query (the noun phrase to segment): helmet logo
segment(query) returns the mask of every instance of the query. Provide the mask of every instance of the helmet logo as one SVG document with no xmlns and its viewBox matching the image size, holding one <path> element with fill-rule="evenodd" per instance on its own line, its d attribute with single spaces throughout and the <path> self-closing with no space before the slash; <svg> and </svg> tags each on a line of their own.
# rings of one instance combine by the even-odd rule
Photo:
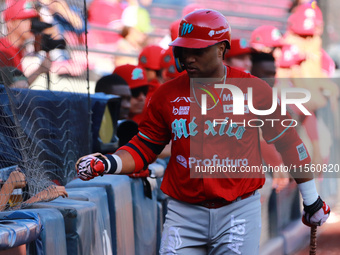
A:
<svg viewBox="0 0 340 255">
<path fill-rule="evenodd" d="M 215 32 L 216 35 L 224 33 L 229 31 L 229 28 L 224 28 L 226 29 L 219 30 Z"/>
<path fill-rule="evenodd" d="M 193 30 L 194 28 L 192 24 L 187 23 L 183 23 L 181 32 L 181 36 L 182 36 L 186 34 L 190 34 Z"/>
<path fill-rule="evenodd" d="M 248 46 L 247 40 L 243 38 L 241 38 L 239 42 L 240 43 L 240 47 L 243 48 L 247 48 Z"/>
<path fill-rule="evenodd" d="M 170 55 L 166 55 L 164 58 L 164 62 L 167 63 L 169 63 L 171 60 L 171 56 Z"/>
<path fill-rule="evenodd" d="M 271 33 L 271 36 L 273 40 L 278 40 L 282 37 L 280 31 L 277 29 L 273 29 Z"/>
<path fill-rule="evenodd" d="M 142 80 L 144 79 L 143 70 L 140 68 L 135 68 L 132 72 L 131 76 L 132 75 L 131 79 L 132 77 L 132 80 L 138 80 L 138 79 Z"/>
<path fill-rule="evenodd" d="M 216 33 L 214 32 L 216 31 L 212 30 L 207 34 L 211 37 Z"/>
<path fill-rule="evenodd" d="M 140 62 L 144 64 L 148 63 L 147 62 L 147 57 L 145 56 L 143 56 L 140 58 Z"/>
</svg>

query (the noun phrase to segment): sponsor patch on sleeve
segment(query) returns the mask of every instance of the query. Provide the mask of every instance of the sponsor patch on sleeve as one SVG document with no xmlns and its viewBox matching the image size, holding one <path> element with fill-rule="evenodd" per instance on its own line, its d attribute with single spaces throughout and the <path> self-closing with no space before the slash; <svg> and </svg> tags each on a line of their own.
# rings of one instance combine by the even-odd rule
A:
<svg viewBox="0 0 340 255">
<path fill-rule="evenodd" d="M 296 146 L 297 151 L 299 156 L 299 160 L 301 161 L 307 158 L 308 156 L 307 150 L 306 149 L 303 143 L 299 144 L 301 145 Z"/>
</svg>

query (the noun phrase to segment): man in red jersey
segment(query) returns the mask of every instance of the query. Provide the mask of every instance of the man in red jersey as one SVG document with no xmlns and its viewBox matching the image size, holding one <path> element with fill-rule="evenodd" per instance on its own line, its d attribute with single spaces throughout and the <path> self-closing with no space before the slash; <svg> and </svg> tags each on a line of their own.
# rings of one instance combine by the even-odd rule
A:
<svg viewBox="0 0 340 255">
<path fill-rule="evenodd" d="M 7 32 L 7 36 L 0 39 L 0 67 L 11 66 L 16 68 L 25 73 L 26 70 L 23 70 L 22 64 L 22 60 L 24 56 L 25 46 L 26 41 L 35 37 L 31 31 L 31 18 L 36 18 L 40 16 L 35 8 L 34 2 L 29 0 L 6 0 L 6 8 L 3 12 L 4 19 L 6 22 Z M 31 70 L 27 78 L 30 85 L 40 74 L 48 72 L 51 65 L 50 57 L 46 57 L 32 74 Z"/>
<path fill-rule="evenodd" d="M 256 116 L 250 110 L 244 115 L 232 115 L 233 101 L 252 98 L 252 103 L 255 109 L 269 109 L 272 104 L 272 90 L 267 83 L 246 73 L 224 65 L 223 58 L 226 50 L 230 48 L 230 27 L 225 17 L 217 11 L 204 9 L 195 11 L 185 16 L 180 23 L 179 37 L 170 44 L 173 48 L 178 70 L 186 70 L 186 73 L 162 85 L 153 95 L 144 118 L 139 126 L 139 133 L 113 155 L 88 155 L 79 159 L 76 165 L 79 177 L 85 181 L 106 173 L 117 174 L 125 174 L 139 171 L 152 162 L 170 140 L 172 142 L 171 157 L 160 189 L 170 197 L 161 243 L 160 254 L 258 254 L 261 228 L 260 194 L 256 191 L 264 185 L 263 172 L 253 174 L 242 170 L 261 166 L 261 154 L 259 148 L 259 135 L 258 128 L 242 124 L 242 119 L 250 120 L 255 118 L 261 120 L 265 117 L 282 120 L 285 116 L 281 116 L 279 103 L 276 110 L 268 116 Z M 274 143 L 281 155 L 285 164 L 298 167 L 308 165 L 310 161 L 309 154 L 293 127 L 267 124 L 261 127 L 264 139 L 269 143 Z M 320 225 L 325 222 L 331 210 L 321 199 L 316 190 L 312 174 L 307 172 L 296 179 L 304 201 L 304 211 L 303 222 L 309 225 Z M 243 95 L 233 95 L 222 86 L 216 86 L 216 81 L 223 85 L 232 84 L 242 91 Z M 225 122 L 219 122 L 218 126 L 212 124 L 212 117 L 219 117 L 222 111 Z M 255 90 L 252 97 L 245 95 L 249 87 Z M 229 171 L 217 172 L 218 167 Z M 249 109 L 250 101 L 243 109 Z M 201 96 L 207 100 L 200 100 Z"/>
</svg>

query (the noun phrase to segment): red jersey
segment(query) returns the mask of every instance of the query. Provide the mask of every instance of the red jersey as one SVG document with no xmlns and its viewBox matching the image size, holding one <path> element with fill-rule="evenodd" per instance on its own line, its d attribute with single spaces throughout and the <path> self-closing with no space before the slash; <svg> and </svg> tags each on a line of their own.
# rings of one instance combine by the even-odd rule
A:
<svg viewBox="0 0 340 255">
<path fill-rule="evenodd" d="M 0 39 L 0 66 L 10 66 L 15 67 L 20 70 L 22 71 L 21 60 L 23 55 L 19 48 L 13 46 L 5 37 Z"/>
<path fill-rule="evenodd" d="M 245 110 L 243 115 L 233 115 L 233 95 L 229 89 L 217 89 L 213 92 L 212 87 L 192 88 L 187 73 L 162 85 L 153 95 L 147 109 L 145 117 L 140 124 L 138 137 L 154 144 L 166 144 L 172 140 L 171 157 L 161 185 L 162 191 L 175 199 L 190 203 L 196 203 L 206 200 L 221 198 L 231 201 L 242 195 L 253 191 L 262 187 L 265 180 L 262 172 L 252 175 L 256 178 L 249 178 L 249 174 L 234 175 L 227 179 L 229 172 L 221 176 L 200 172 L 206 166 L 231 166 L 239 172 L 249 167 L 262 165 L 259 141 L 259 130 L 255 123 L 263 121 L 262 131 L 264 139 L 271 143 L 281 139 L 285 133 L 296 132 L 294 128 L 287 128 L 291 123 L 284 126 L 267 121 L 263 119 L 279 119 L 278 124 L 288 116 L 281 116 L 279 104 L 276 110 L 270 116 L 257 116 L 248 109 L 248 87 L 253 87 L 253 105 L 255 109 L 269 110 L 272 105 L 272 90 L 268 84 L 257 78 L 228 66 L 226 84 L 233 84 L 237 83 L 237 87 L 243 91 Z M 205 90 L 217 100 L 207 100 L 207 114 L 202 119 L 201 111 L 200 92 Z M 300 162 L 309 161 L 309 154 L 305 151 L 301 151 Z M 220 113 L 223 113 L 223 120 L 217 127 L 212 124 L 214 118 L 222 119 Z M 193 174 L 193 169 L 199 171 L 198 175 Z M 243 78 L 234 80 L 232 78 Z"/>
</svg>

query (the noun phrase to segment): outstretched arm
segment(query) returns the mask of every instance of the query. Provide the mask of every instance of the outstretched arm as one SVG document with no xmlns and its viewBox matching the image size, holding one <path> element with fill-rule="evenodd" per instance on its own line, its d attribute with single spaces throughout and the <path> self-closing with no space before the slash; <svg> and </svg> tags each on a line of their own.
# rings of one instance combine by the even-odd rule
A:
<svg viewBox="0 0 340 255">
<path fill-rule="evenodd" d="M 32 197 L 26 201 L 24 202 L 27 204 L 29 204 L 37 202 L 45 201 L 45 202 L 53 200 L 56 198 L 58 198 L 60 196 L 64 197 L 68 197 L 68 193 L 66 191 L 64 186 L 51 185 L 42 191 Z"/>
<path fill-rule="evenodd" d="M 4 210 L 9 199 L 14 189 L 21 188 L 25 187 L 26 185 L 25 175 L 21 172 L 16 170 L 16 171 L 11 172 L 10 176 L 4 184 L 0 192 L 0 211 L 2 211 Z"/>
</svg>

